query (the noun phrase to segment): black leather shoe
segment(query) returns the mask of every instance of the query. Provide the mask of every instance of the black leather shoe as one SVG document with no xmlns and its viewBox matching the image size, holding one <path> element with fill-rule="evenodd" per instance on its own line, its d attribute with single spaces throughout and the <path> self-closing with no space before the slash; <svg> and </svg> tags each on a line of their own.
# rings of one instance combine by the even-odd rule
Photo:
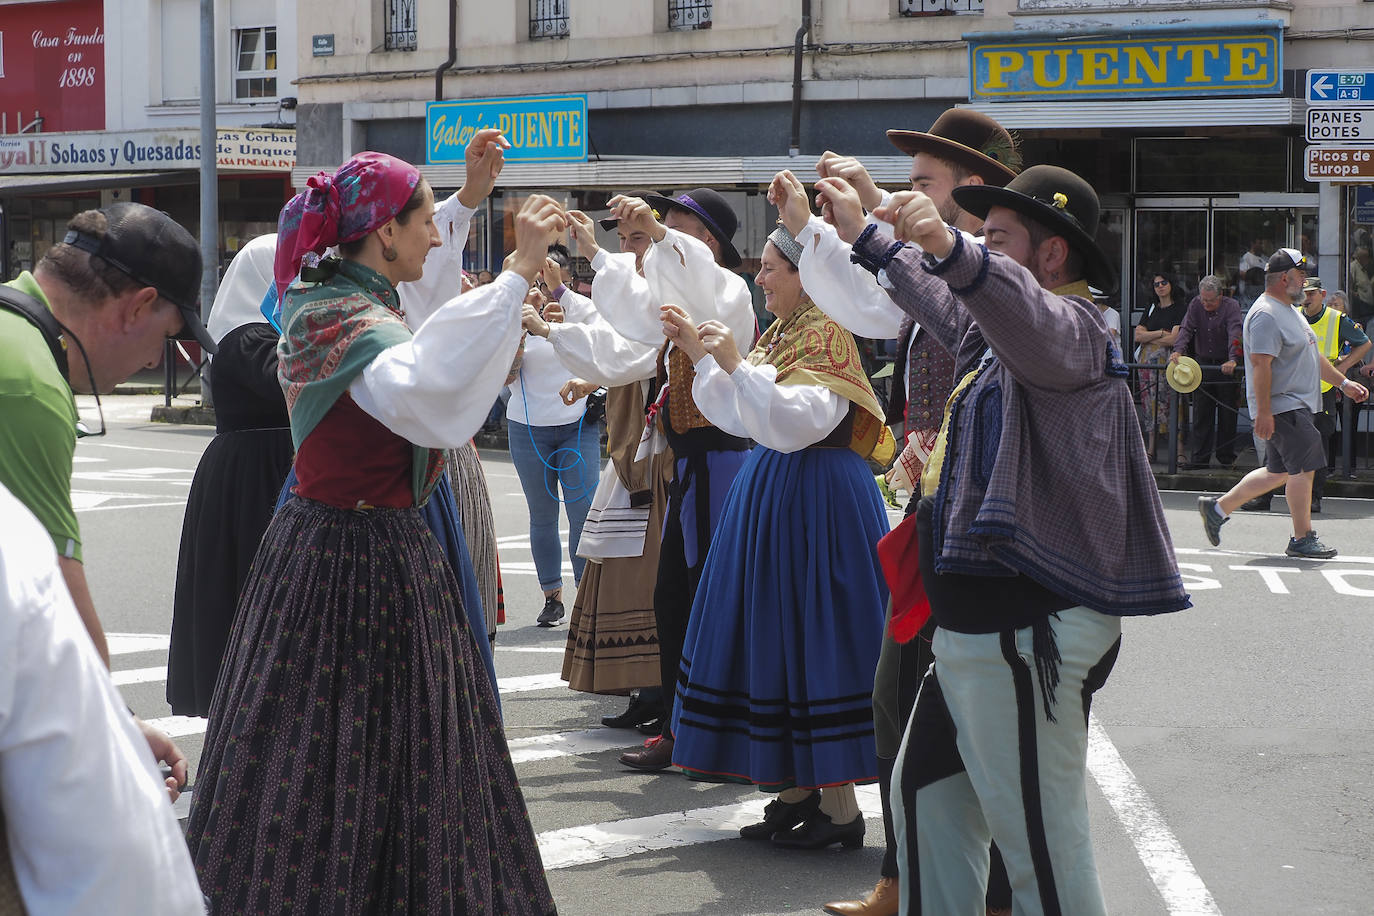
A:
<svg viewBox="0 0 1374 916">
<path fill-rule="evenodd" d="M 776 798 L 764 808 L 764 821 L 740 828 L 739 833 L 742 838 L 754 840 L 764 840 L 772 838 L 776 833 L 784 832 L 801 823 L 818 812 L 820 797 L 819 792 L 813 792 L 801 801 L 791 805 Z"/>
<path fill-rule="evenodd" d="M 1320 514 L 1322 510 L 1322 502 L 1320 497 L 1311 499 L 1310 508 L 1310 514 Z"/>
<path fill-rule="evenodd" d="M 1240 507 L 1241 511 L 1254 512 L 1266 512 L 1271 511 L 1272 494 L 1265 494 L 1254 498 L 1244 503 Z"/>
<path fill-rule="evenodd" d="M 660 734 L 663 732 L 663 719 L 660 717 L 647 722 L 641 723 L 635 727 L 640 733 L 649 736 Z"/>
<path fill-rule="evenodd" d="M 618 715 L 601 717 L 601 723 L 605 726 L 611 728 L 633 728 L 648 722 L 661 719 L 663 712 L 662 703 L 642 699 L 643 694 L 637 694 L 630 702 L 626 710 Z M 659 730 L 656 726 L 655 733 Z"/>
<path fill-rule="evenodd" d="M 849 823 L 837 825 L 825 814 L 817 810 L 815 814 L 807 818 L 800 827 L 776 833 L 772 837 L 772 842 L 778 846 L 797 849 L 823 849 L 838 842 L 847 849 L 860 848 L 863 844 L 866 827 L 862 813 Z"/>
<path fill-rule="evenodd" d="M 544 607 L 536 620 L 539 627 L 552 627 L 565 616 L 564 604 L 558 599 L 551 596 L 546 599 Z"/>
</svg>

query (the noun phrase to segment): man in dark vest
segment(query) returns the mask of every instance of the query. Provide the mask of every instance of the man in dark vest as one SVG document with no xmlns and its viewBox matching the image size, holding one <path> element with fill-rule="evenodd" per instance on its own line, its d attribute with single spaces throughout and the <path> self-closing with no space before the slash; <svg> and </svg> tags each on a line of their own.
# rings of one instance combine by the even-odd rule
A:
<svg viewBox="0 0 1374 916">
<path fill-rule="evenodd" d="M 857 335 L 881 339 L 897 337 L 898 345 L 887 423 L 904 427 L 905 445 L 888 478 L 914 494 L 907 511 L 916 507 L 915 484 L 936 437 L 954 378 L 954 359 L 929 332 L 897 308 L 877 277 L 851 261 L 852 250 L 824 220 L 801 211 L 781 214 L 784 223 L 804 248 L 800 268 L 803 287 L 830 310 L 835 320 Z M 990 117 L 963 109 L 951 109 L 940 116 L 927 132 L 891 130 L 886 133 L 893 144 L 912 157 L 911 187 L 933 199 L 946 223 L 973 234 L 981 230 L 983 220 L 961 208 L 952 195 L 956 187 L 987 185 L 1003 186 L 1018 173 L 1022 162 L 1014 137 Z M 866 899 L 829 903 L 824 909 L 840 916 L 890 916 L 898 911 L 898 866 L 889 788 L 900 742 L 924 672 L 931 665 L 931 625 L 904 645 L 894 639 L 890 624 L 878 663 L 873 694 L 874 720 L 887 848 L 879 882 Z M 826 152 L 816 166 L 822 178 L 842 178 L 853 185 L 869 213 L 892 198 L 878 187 L 859 160 Z M 995 846 L 987 900 L 993 913 L 1009 905 L 1010 893 Z"/>
</svg>

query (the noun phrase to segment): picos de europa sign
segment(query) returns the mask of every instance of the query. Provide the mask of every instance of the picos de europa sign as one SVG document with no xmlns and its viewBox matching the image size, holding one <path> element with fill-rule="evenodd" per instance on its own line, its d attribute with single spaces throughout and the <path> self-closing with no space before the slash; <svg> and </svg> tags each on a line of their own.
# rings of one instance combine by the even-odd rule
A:
<svg viewBox="0 0 1374 916">
<path fill-rule="evenodd" d="M 1282 93 L 1282 27 L 1276 22 L 1198 31 L 1195 25 L 1185 31 L 1173 26 L 1080 36 L 1058 36 L 1040 32 L 987 33 L 965 35 L 969 48 L 971 101 L 1058 99 L 1144 98 L 1276 95 Z"/>
<path fill-rule="evenodd" d="M 587 96 L 582 94 L 564 96 L 478 99 L 428 102 L 426 108 L 427 161 L 432 164 L 463 162 L 466 146 L 478 130 L 491 127 L 500 128 L 511 145 L 505 152 L 506 161 L 585 161 L 587 154 Z"/>
</svg>

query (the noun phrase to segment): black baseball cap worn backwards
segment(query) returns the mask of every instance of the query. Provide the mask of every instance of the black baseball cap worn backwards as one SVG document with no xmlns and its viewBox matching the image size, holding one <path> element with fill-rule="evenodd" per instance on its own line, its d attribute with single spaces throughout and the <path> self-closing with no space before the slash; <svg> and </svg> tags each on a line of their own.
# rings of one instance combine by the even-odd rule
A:
<svg viewBox="0 0 1374 916">
<path fill-rule="evenodd" d="M 156 289 L 159 295 L 176 305 L 185 325 L 175 339 L 197 342 L 207 353 L 214 354 L 217 348 L 201 320 L 198 305 L 203 263 L 199 246 L 192 234 L 165 213 L 142 204 L 126 202 L 100 209 L 108 221 L 104 236 L 69 229 L 62 242 L 102 259 L 138 283 Z"/>
</svg>

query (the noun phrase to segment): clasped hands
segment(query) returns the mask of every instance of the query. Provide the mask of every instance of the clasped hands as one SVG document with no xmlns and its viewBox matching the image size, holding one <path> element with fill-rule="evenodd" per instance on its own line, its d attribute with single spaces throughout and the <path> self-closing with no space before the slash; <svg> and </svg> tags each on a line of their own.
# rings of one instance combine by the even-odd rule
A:
<svg viewBox="0 0 1374 916">
<path fill-rule="evenodd" d="M 680 306 L 669 304 L 661 306 L 660 315 L 665 336 L 695 363 L 708 354 L 712 355 L 720 367 L 728 374 L 733 373 L 743 360 L 730 329 L 718 320 L 708 320 L 697 326 Z"/>
<path fill-rule="evenodd" d="M 852 245 L 867 225 L 866 210 L 893 227 L 895 240 L 915 244 L 939 258 L 946 257 L 953 248 L 955 237 L 932 200 L 920 191 L 901 191 L 893 195 L 886 205 L 881 205 L 882 193 L 859 161 L 827 151 L 816 164 L 817 171 L 821 177 L 814 185 L 816 200 L 822 219 L 833 226 L 842 240 Z M 779 209 L 781 221 L 794 237 L 804 228 L 811 215 L 806 189 L 790 170 L 784 170 L 775 176 L 768 189 L 768 200 Z"/>
</svg>

